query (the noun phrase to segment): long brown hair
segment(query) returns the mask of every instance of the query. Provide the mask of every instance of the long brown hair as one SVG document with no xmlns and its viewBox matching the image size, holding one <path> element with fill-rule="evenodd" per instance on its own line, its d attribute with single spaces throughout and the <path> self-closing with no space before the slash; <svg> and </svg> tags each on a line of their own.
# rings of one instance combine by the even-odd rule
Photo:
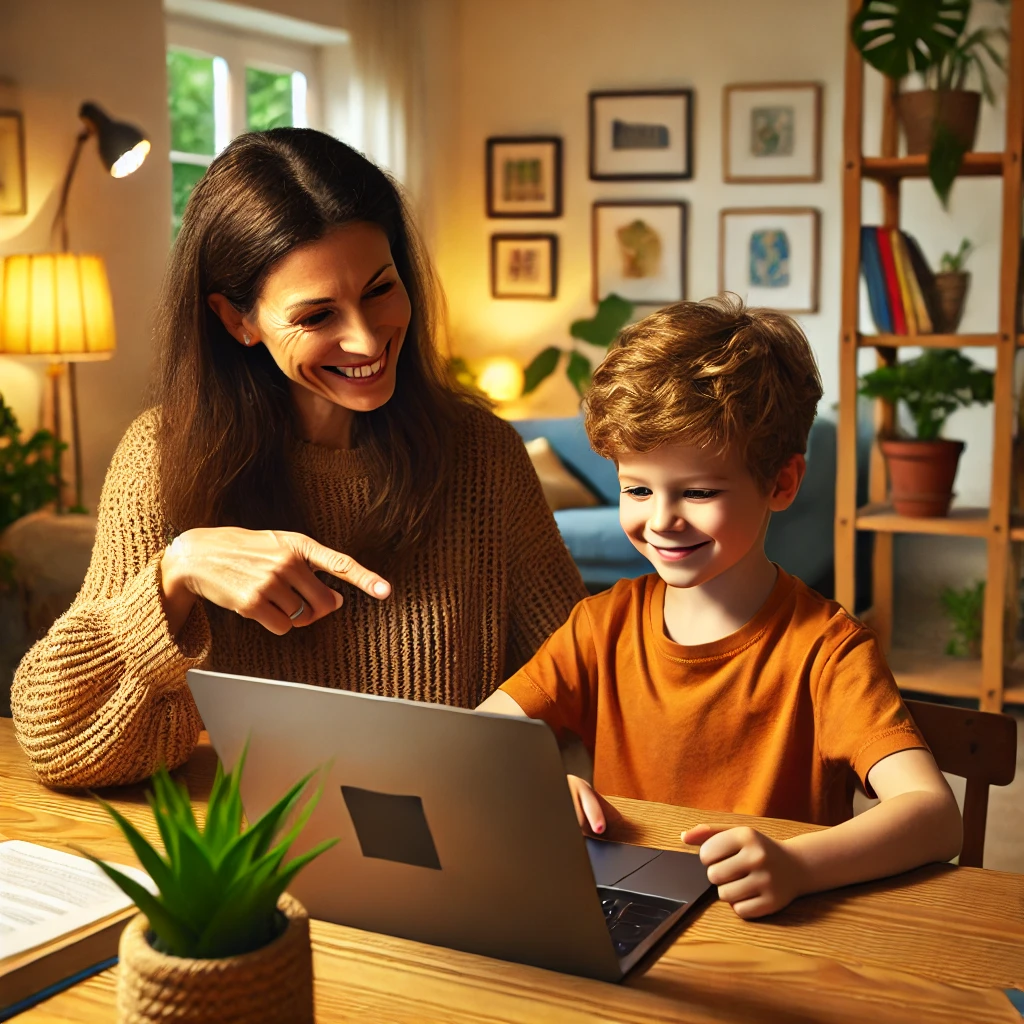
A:
<svg viewBox="0 0 1024 1024">
<path fill-rule="evenodd" d="M 358 558 L 409 549 L 430 530 L 436 519 L 447 459 L 461 415 L 472 402 L 454 385 L 434 344 L 440 294 L 396 186 L 385 173 L 343 142 L 309 129 L 282 128 L 239 136 L 215 159 L 190 196 L 168 267 L 158 325 L 160 360 L 154 399 L 160 410 L 158 442 L 162 502 L 175 532 L 199 526 L 238 525 L 250 528 L 305 529 L 309 519 L 290 484 L 290 452 L 297 439 L 297 425 L 286 378 L 263 345 L 246 350 L 232 338 L 206 301 L 211 293 L 222 293 L 241 313 L 252 314 L 269 268 L 297 246 L 320 238 L 333 226 L 359 221 L 377 224 L 389 238 L 394 264 L 410 296 L 412 317 L 397 365 L 395 394 L 381 409 L 356 415 L 353 436 L 370 466 L 371 507 L 360 533 Z"/>
</svg>

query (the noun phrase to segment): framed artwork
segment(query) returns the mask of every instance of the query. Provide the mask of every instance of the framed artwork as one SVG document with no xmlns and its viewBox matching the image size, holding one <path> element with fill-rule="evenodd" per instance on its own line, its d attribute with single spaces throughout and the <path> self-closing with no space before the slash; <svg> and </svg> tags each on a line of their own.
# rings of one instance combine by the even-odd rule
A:
<svg viewBox="0 0 1024 1024">
<path fill-rule="evenodd" d="M 683 202 L 598 202 L 593 205 L 592 249 L 593 301 L 598 302 L 612 292 L 637 305 L 661 306 L 685 299 L 686 280 L 687 205 Z"/>
<path fill-rule="evenodd" d="M 491 238 L 491 293 L 494 298 L 554 299 L 557 293 L 557 256 L 558 238 L 552 234 L 494 234 Z"/>
<path fill-rule="evenodd" d="M 675 180 L 692 178 L 693 120 L 693 92 L 689 89 L 623 92 L 593 92 L 589 94 L 589 158 L 590 178 L 596 180 Z"/>
<path fill-rule="evenodd" d="M 24 215 L 27 211 L 25 161 L 24 132 L 22 116 L 19 112 L 0 110 L 0 215 Z"/>
<path fill-rule="evenodd" d="M 490 137 L 486 143 L 486 204 L 488 217 L 559 217 L 562 213 L 562 139 L 557 137 Z"/>
<path fill-rule="evenodd" d="M 819 305 L 820 211 L 810 208 L 734 208 L 721 210 L 720 218 L 719 290 L 738 293 L 749 305 L 766 306 L 790 313 L 815 313 Z"/>
<path fill-rule="evenodd" d="M 723 108 L 723 172 L 725 181 L 733 183 L 805 183 L 821 181 L 822 87 L 819 83 L 757 83 L 725 86 Z"/>
</svg>

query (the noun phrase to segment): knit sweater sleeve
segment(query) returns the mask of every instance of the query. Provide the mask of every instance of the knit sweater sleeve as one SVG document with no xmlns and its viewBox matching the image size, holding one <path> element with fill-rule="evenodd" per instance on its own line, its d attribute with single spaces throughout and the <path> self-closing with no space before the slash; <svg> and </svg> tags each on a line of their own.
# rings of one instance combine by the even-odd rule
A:
<svg viewBox="0 0 1024 1024">
<path fill-rule="evenodd" d="M 506 662 L 506 678 L 530 660 L 546 639 L 565 622 L 574 606 L 588 595 L 581 576 L 567 549 L 543 494 L 539 480 L 521 440 L 512 428 L 506 426 L 504 462 L 509 478 L 505 489 L 509 577 L 508 655 Z"/>
<path fill-rule="evenodd" d="M 187 760 L 196 743 L 202 723 L 185 681 L 186 670 L 204 662 L 210 645 L 209 627 L 200 601 L 175 639 L 170 633 L 160 594 L 160 559 L 167 541 L 167 527 L 159 503 L 155 435 L 157 413 L 150 411 L 132 424 L 116 451 L 105 481 L 98 514 L 97 534 L 86 579 L 73 604 L 25 656 L 16 672 L 12 692 L 12 710 L 17 737 L 42 781 L 56 788 L 129 784 L 149 776 L 161 762 L 172 768 Z"/>
</svg>

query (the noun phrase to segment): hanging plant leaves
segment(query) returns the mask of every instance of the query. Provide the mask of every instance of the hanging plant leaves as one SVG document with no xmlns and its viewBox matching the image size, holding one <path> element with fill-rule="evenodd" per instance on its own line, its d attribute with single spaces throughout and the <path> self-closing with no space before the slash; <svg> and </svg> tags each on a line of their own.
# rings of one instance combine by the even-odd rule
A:
<svg viewBox="0 0 1024 1024">
<path fill-rule="evenodd" d="M 971 0 L 865 0 L 864 5 L 851 22 L 851 33 L 854 44 L 867 62 L 890 78 L 901 79 L 913 71 L 924 71 L 938 62 L 953 46 L 965 27 L 971 7 Z"/>
<path fill-rule="evenodd" d="M 536 389 L 542 381 L 553 373 L 561 356 L 561 352 L 557 347 L 551 346 L 541 351 L 524 370 L 524 383 L 522 395 L 527 395 Z"/>
<path fill-rule="evenodd" d="M 574 321 L 569 328 L 571 336 L 598 346 L 606 348 L 613 342 L 622 328 L 633 314 L 634 308 L 633 304 L 613 293 L 601 300 L 594 318 Z"/>
<path fill-rule="evenodd" d="M 591 381 L 591 365 L 589 360 L 574 350 L 570 355 L 566 370 L 567 376 L 580 396 L 582 398 Z"/>
<path fill-rule="evenodd" d="M 967 148 L 945 124 L 938 122 L 935 128 L 928 163 L 929 177 L 944 209 L 948 208 L 949 195 L 958 173 L 962 160 Z"/>
</svg>

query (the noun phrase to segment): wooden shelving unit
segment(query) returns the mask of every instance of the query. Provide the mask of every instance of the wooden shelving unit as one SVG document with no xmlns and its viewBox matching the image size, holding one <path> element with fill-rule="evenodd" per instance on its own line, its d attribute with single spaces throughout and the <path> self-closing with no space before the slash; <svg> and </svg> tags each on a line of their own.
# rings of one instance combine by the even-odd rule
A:
<svg viewBox="0 0 1024 1024">
<path fill-rule="evenodd" d="M 876 181 L 882 189 L 884 225 L 900 226 L 900 182 L 927 176 L 927 156 L 899 156 L 894 83 L 888 83 L 884 100 L 881 155 L 873 158 L 862 153 L 864 65 L 861 56 L 848 38 L 845 72 L 844 158 L 844 201 L 835 566 L 837 600 L 853 611 L 855 587 L 855 545 L 857 529 L 874 531 L 873 606 L 867 615 L 889 657 L 899 686 L 913 691 L 977 699 L 983 710 L 1001 710 L 1004 702 L 1024 702 L 1024 658 L 1014 662 L 1013 635 L 1019 576 L 1018 544 L 1024 541 L 1024 520 L 1013 515 L 1014 358 L 1022 339 L 1018 313 L 1022 210 L 1022 151 L 1024 147 L 1024 1 L 1010 4 L 1010 33 L 1006 104 L 1006 147 L 1003 152 L 966 154 L 960 175 L 1000 177 L 1002 190 L 1002 225 L 998 328 L 994 334 L 897 336 L 861 333 L 858 322 L 863 180 Z M 868 505 L 858 509 L 856 501 L 858 350 L 875 347 L 879 365 L 892 365 L 899 357 L 899 348 L 911 346 L 958 347 L 990 347 L 996 350 L 990 507 L 954 510 L 948 518 L 921 519 L 899 516 L 889 505 L 885 466 L 877 447 L 872 450 Z M 893 648 L 893 539 L 897 532 L 981 538 L 987 543 L 987 565 L 981 662 L 953 659 L 939 653 Z M 877 433 L 891 432 L 896 420 L 892 403 L 876 402 L 875 423 Z M 861 0 L 848 0 L 850 19 L 861 8 Z"/>
</svg>

